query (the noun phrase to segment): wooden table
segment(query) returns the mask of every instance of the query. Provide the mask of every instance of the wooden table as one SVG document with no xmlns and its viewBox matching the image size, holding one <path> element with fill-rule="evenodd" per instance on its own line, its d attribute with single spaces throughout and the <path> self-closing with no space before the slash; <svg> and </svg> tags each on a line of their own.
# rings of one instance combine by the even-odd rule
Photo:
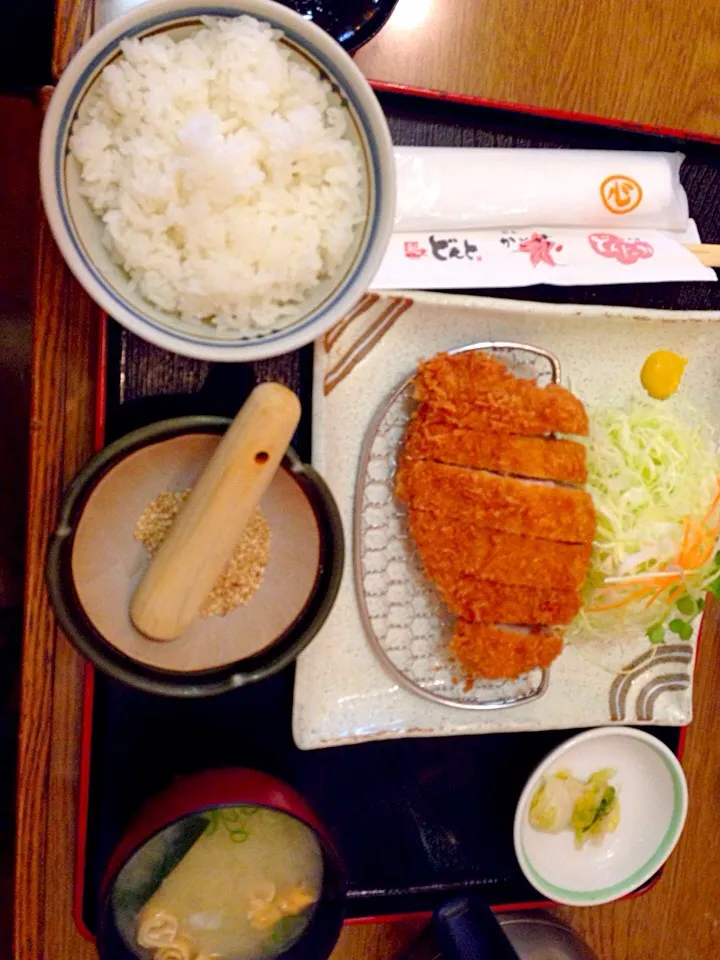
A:
<svg viewBox="0 0 720 960">
<path fill-rule="evenodd" d="M 720 120 L 711 91 L 720 69 L 720 9 L 714 0 L 698 0 L 690 6 L 679 0 L 572 0 L 402 0 L 387 28 L 358 55 L 358 63 L 374 78 L 557 109 L 572 110 L 720 136 Z M 74 861 L 83 662 L 55 627 L 43 579 L 44 558 L 62 490 L 92 452 L 99 321 L 99 313 L 66 270 L 43 219 L 38 242 L 31 426 L 31 469 L 18 800 L 15 960 L 89 960 L 96 951 L 76 933 L 71 914 Z M 720 888 L 720 715 L 716 707 L 720 678 L 718 615 L 714 607 L 708 615 L 696 676 L 696 719 L 689 732 L 685 763 L 692 798 L 688 826 L 659 886 L 643 897 L 601 908 L 559 911 L 582 932 L 603 960 L 702 960 L 720 955 L 720 910 L 715 892 Z M 334 960 L 388 960 L 415 939 L 422 925 L 414 922 L 346 929 Z M 57 75 L 92 28 L 90 7 L 79 0 L 58 0 L 54 62 Z"/>
</svg>

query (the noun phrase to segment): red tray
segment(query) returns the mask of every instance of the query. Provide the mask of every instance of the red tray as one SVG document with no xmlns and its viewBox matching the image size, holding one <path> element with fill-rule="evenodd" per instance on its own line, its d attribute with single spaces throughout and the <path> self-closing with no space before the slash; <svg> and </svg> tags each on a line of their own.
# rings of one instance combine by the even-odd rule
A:
<svg viewBox="0 0 720 960">
<path fill-rule="evenodd" d="M 634 149 L 658 149 L 658 138 L 670 138 L 690 153 L 696 143 L 702 161 L 711 145 L 720 143 L 720 138 L 560 111 L 535 111 L 518 105 L 373 81 L 373 86 L 384 101 L 409 113 L 446 107 L 450 111 L 465 110 L 488 120 L 488 125 L 513 130 L 520 137 L 545 143 L 552 125 L 556 142 L 563 139 L 565 130 L 573 146 L 618 146 L 618 142 Z M 96 677 L 93 668 L 87 665 L 85 680 L 79 792 L 79 823 L 75 870 L 74 919 L 80 933 L 89 940 L 95 940 L 87 922 L 88 896 L 93 892 L 87 881 L 88 872 L 97 876 L 97 864 L 91 869 L 89 835 L 97 826 L 91 813 L 91 799 Z M 701 288 L 713 285 L 697 285 L 691 290 L 681 289 L 682 285 L 665 284 L 662 294 L 651 288 L 614 288 L 603 288 L 600 296 L 596 290 L 569 288 L 565 292 L 539 293 L 537 288 L 510 292 L 514 298 L 566 300 L 572 302 L 614 302 L 659 307 L 658 296 L 680 301 L 683 309 L 710 307 L 710 297 L 714 308 L 720 294 Z M 142 346 L 129 334 L 121 333 L 111 321 L 104 326 L 98 359 L 98 388 L 95 425 L 95 446 L 98 451 L 105 445 L 109 405 L 111 418 L 117 413 L 116 385 L 108 382 L 108 358 L 114 338 L 133 345 L 135 350 L 155 350 Z M 367 916 L 354 916 L 349 923 L 381 922 L 430 915 L 425 906 L 409 912 L 390 912 Z M 545 902 L 494 903 L 494 909 L 505 910 L 542 906 Z M 677 756 L 682 756 L 686 731 L 674 731 Z M 718 206 L 720 210 L 720 171 L 718 176 Z M 644 892 L 658 880 L 656 876 L 640 893 Z M 720 240 L 705 233 L 704 240 Z M 717 163 L 720 170 L 720 155 L 718 151 Z"/>
</svg>

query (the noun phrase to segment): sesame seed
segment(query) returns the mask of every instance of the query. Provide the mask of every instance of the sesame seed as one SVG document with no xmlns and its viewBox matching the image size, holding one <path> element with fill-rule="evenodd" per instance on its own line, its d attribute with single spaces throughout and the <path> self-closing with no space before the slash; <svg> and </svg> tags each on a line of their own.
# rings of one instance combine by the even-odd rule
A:
<svg viewBox="0 0 720 960">
<path fill-rule="evenodd" d="M 271 531 L 267 520 L 260 510 L 256 508 L 229 562 L 202 605 L 200 612 L 201 617 L 224 616 L 239 606 L 247 604 L 262 584 L 270 554 Z M 191 492 L 189 488 L 179 492 L 163 492 L 148 505 L 138 520 L 134 532 L 135 539 L 141 542 L 152 558 L 167 537 L 183 504 Z"/>
</svg>

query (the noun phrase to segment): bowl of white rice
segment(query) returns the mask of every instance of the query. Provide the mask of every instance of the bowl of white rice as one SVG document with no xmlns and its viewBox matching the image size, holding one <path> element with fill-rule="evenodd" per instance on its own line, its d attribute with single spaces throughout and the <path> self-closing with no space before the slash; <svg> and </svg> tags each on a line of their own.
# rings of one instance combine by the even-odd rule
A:
<svg viewBox="0 0 720 960">
<path fill-rule="evenodd" d="M 395 184 L 392 144 L 385 116 L 367 81 L 341 46 L 314 24 L 273 0 L 228 0 L 192 5 L 182 0 L 152 0 L 110 23 L 91 38 L 68 66 L 55 91 L 44 121 L 40 154 L 41 190 L 51 229 L 66 262 L 83 287 L 107 313 L 144 340 L 183 355 L 213 361 L 254 360 L 289 352 L 319 337 L 350 310 L 371 284 L 389 242 L 394 218 Z"/>
</svg>

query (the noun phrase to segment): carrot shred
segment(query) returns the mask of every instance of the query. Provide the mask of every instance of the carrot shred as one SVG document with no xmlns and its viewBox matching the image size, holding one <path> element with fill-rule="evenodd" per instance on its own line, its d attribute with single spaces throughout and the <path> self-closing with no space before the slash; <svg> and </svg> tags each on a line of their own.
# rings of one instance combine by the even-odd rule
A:
<svg viewBox="0 0 720 960">
<path fill-rule="evenodd" d="M 684 588 L 684 584 L 679 584 L 672 589 L 668 595 L 666 599 L 667 605 L 669 606 L 679 597 L 682 592 Z"/>
<path fill-rule="evenodd" d="M 666 588 L 665 586 L 664 586 L 657 589 L 650 597 L 647 601 L 645 607 L 648 608 L 657 600 Z"/>
<path fill-rule="evenodd" d="M 596 604 L 587 608 L 587 612 L 599 612 L 619 608 L 633 601 L 647 596 L 650 591 L 648 588 L 642 588 L 621 599 L 608 604 Z"/>
<path fill-rule="evenodd" d="M 691 569 L 692 559 L 696 551 L 699 537 L 698 531 L 703 528 L 695 521 L 688 519 L 688 528 L 686 541 L 684 547 L 680 552 L 677 559 L 677 563 L 684 569 Z"/>
<path fill-rule="evenodd" d="M 690 522 L 688 528 L 693 534 L 684 538 L 683 545 L 676 562 L 686 571 L 694 570 L 704 565 L 711 556 L 720 535 L 720 521 L 713 527 L 709 528 L 706 522 L 700 523 Z"/>
<path fill-rule="evenodd" d="M 704 542 L 698 545 L 697 549 L 688 560 L 688 565 L 684 568 L 686 571 L 695 570 L 703 566 L 710 558 L 714 551 L 717 537 L 711 537 L 705 538 Z"/>
<path fill-rule="evenodd" d="M 684 531 L 683 538 L 680 550 L 678 555 L 678 559 L 683 556 L 687 547 L 690 529 L 690 522 L 691 522 L 689 517 L 685 517 L 684 522 Z"/>
<path fill-rule="evenodd" d="M 671 588 L 665 600 L 669 607 L 682 593 L 685 586 L 684 578 L 687 573 L 700 569 L 708 562 L 720 539 L 720 517 L 713 525 L 709 526 L 711 518 L 720 505 L 720 477 L 718 477 L 718 490 L 702 522 L 685 517 L 683 523 L 684 528 L 682 541 L 677 558 L 672 565 L 678 565 L 679 571 L 658 571 L 658 575 L 630 577 L 622 581 L 603 585 L 601 592 L 638 585 L 643 586 L 620 599 L 607 603 L 595 604 L 587 608 L 588 613 L 598 612 L 620 608 L 636 600 L 647 598 L 646 608 L 650 607 L 663 593 L 669 587 Z"/>
<path fill-rule="evenodd" d="M 707 523 L 710 518 L 714 512 L 720 504 L 720 489 L 719 489 L 711 505 L 708 510 L 704 519 L 704 523 L 708 524 Z M 718 484 L 720 488 L 720 486 L 720 478 L 718 478 Z"/>
</svg>

